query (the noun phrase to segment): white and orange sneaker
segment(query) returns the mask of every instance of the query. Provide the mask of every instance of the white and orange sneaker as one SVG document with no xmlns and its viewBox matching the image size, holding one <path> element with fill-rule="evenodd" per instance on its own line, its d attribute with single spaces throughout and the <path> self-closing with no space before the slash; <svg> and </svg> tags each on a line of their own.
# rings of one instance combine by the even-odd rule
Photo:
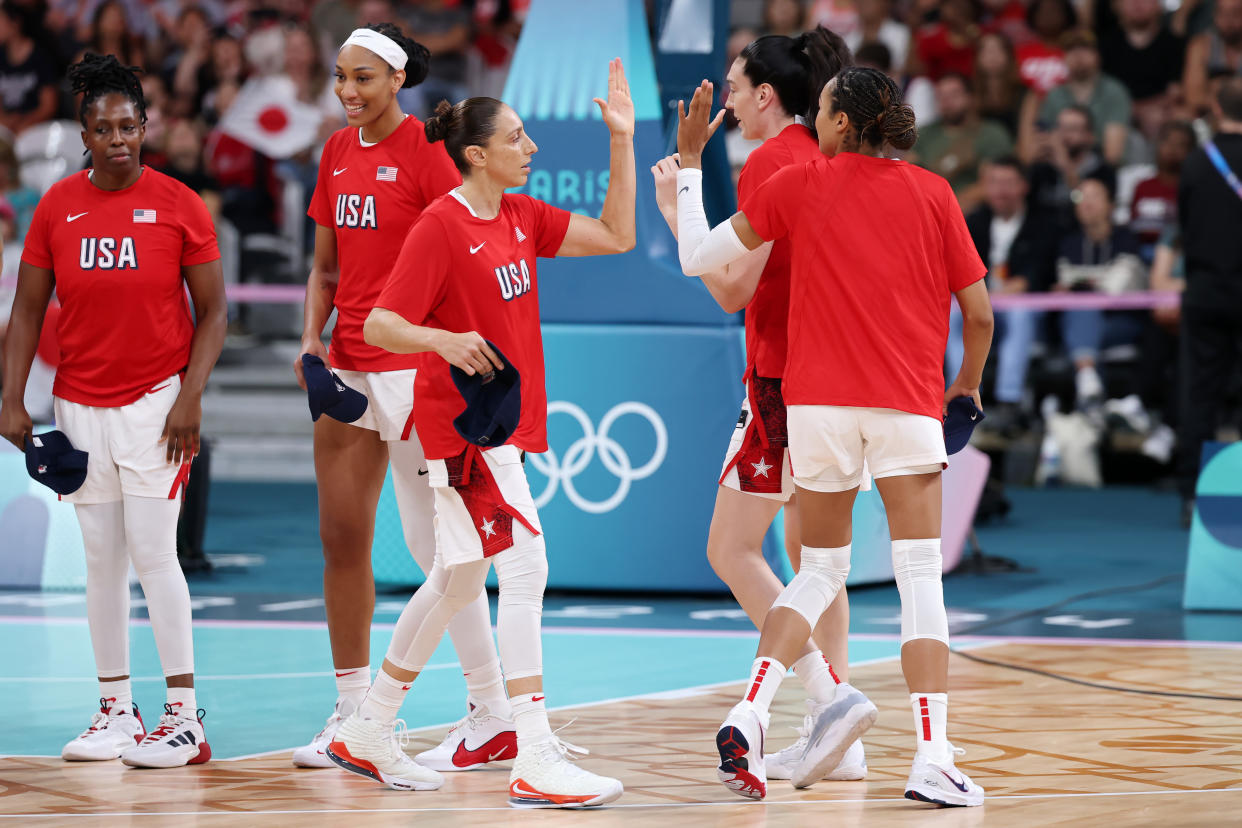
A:
<svg viewBox="0 0 1242 828">
<path fill-rule="evenodd" d="M 484 767 L 490 763 L 514 759 L 518 754 L 515 727 L 512 721 L 493 714 L 483 703 L 470 700 L 468 715 L 452 727 L 438 746 L 417 755 L 415 760 L 424 766 L 440 772 L 455 772 L 472 770 Z"/>
<path fill-rule="evenodd" d="M 404 752 L 403 747 L 408 741 L 404 720 L 397 720 L 394 725 L 363 717 L 355 712 L 342 722 L 325 752 L 329 759 L 343 769 L 370 778 L 395 790 L 429 791 L 438 789 L 444 783 L 441 774 L 416 762 Z"/>
<path fill-rule="evenodd" d="M 904 793 L 907 799 L 945 806 L 961 806 L 968 807 L 984 805 L 985 790 L 954 766 L 954 755 L 965 754 L 964 749 L 954 747 L 950 744 L 950 751 L 945 759 L 937 761 L 920 753 L 916 754 Z"/>
<path fill-rule="evenodd" d="M 123 764 L 140 768 L 167 768 L 206 763 L 212 756 L 201 721 L 206 711 L 200 709 L 194 713 L 182 714 L 169 704 L 165 704 L 165 714 L 161 717 L 159 726 L 146 734 L 142 741 L 121 753 Z"/>
<path fill-rule="evenodd" d="M 552 735 L 518 751 L 510 776 L 510 806 L 517 808 L 557 808 L 574 809 L 601 805 L 614 801 L 623 794 L 623 785 L 619 780 L 595 774 L 580 767 L 568 759 L 570 751 L 586 755 L 586 750 L 564 742 Z"/>
<path fill-rule="evenodd" d="M 355 709 L 353 703 L 342 700 L 335 705 L 333 714 L 328 718 L 324 726 L 309 743 L 295 749 L 292 755 L 292 762 L 296 767 L 311 768 L 331 768 L 335 766 L 326 753 L 328 747 L 335 737 L 340 726 L 347 716 Z M 348 709 L 342 709 L 345 704 L 349 705 Z"/>
<path fill-rule="evenodd" d="M 88 729 L 63 747 L 61 758 L 70 761 L 94 761 L 111 760 L 120 757 L 123 751 L 141 742 L 146 732 L 137 708 L 114 713 L 108 702 L 112 700 L 100 698 L 100 710 L 94 714 Z"/>
<path fill-rule="evenodd" d="M 766 795 L 766 777 L 763 751 L 764 735 L 766 726 L 750 702 L 742 701 L 733 707 L 719 729 L 715 739 L 721 761 L 716 771 L 718 778 L 727 788 L 741 796 L 753 799 L 763 799 Z"/>
</svg>

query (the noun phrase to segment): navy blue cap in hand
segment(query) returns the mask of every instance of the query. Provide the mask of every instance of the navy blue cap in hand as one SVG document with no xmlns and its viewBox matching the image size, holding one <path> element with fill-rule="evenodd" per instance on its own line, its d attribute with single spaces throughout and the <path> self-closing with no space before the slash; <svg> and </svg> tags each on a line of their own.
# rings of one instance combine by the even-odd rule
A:
<svg viewBox="0 0 1242 828">
<path fill-rule="evenodd" d="M 949 402 L 943 424 L 946 452 L 950 455 L 957 453 L 967 445 L 974 429 L 985 417 L 982 411 L 976 407 L 972 398 L 968 396 L 961 396 Z"/>
<path fill-rule="evenodd" d="M 466 410 L 454 419 L 454 427 L 462 438 L 471 443 L 484 447 L 492 447 L 504 444 L 518 427 L 521 411 L 520 375 L 517 369 L 494 344 L 488 341 L 488 345 L 505 367 L 483 375 L 478 374 L 470 375 L 456 366 L 451 366 L 451 374 L 454 382 L 466 403 Z"/>
<path fill-rule="evenodd" d="M 31 477 L 61 495 L 71 494 L 81 487 L 87 476 L 88 453 L 74 448 L 68 438 L 63 432 L 55 430 L 36 435 L 28 435 L 25 439 L 25 459 L 28 472 Z"/>
<path fill-rule="evenodd" d="M 307 388 L 309 406 L 313 421 L 317 421 L 322 414 L 326 414 L 334 419 L 346 423 L 351 423 L 359 419 L 367 410 L 368 400 L 364 394 L 345 385 L 336 374 L 328 369 L 320 357 L 310 354 L 302 354 L 303 378 Z"/>
</svg>

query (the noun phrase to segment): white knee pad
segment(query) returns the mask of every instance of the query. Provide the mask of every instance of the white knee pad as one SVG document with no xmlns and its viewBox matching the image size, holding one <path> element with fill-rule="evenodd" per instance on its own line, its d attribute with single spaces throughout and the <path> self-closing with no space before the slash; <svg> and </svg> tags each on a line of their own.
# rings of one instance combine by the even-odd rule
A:
<svg viewBox="0 0 1242 828">
<path fill-rule="evenodd" d="M 894 573 L 901 600 L 901 643 L 920 638 L 934 639 L 948 645 L 948 620 L 943 597 L 942 576 L 941 539 L 896 540 L 892 544 L 892 560 Z"/>
<path fill-rule="evenodd" d="M 813 629 L 822 614 L 832 602 L 845 583 L 850 567 L 851 545 L 838 548 L 826 549 L 802 546 L 800 570 L 774 602 L 773 608 L 784 607 L 798 612 Z"/>
<path fill-rule="evenodd" d="M 507 680 L 512 680 L 542 675 L 541 622 L 544 592 L 546 587 L 548 568 L 543 536 L 529 536 L 524 529 L 515 526 L 515 535 L 527 535 L 527 539 L 516 543 L 511 549 L 501 552 L 494 558 L 499 588 L 497 635 L 501 663 Z"/>
</svg>

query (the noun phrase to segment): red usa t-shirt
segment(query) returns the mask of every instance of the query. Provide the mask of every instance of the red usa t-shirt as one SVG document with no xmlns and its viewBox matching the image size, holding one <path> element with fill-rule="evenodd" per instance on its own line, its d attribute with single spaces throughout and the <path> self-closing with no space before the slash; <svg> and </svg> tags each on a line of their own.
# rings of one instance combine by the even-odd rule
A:
<svg viewBox="0 0 1242 828">
<path fill-rule="evenodd" d="M 554 257 L 566 236 L 571 214 L 525 195 L 504 194 L 497 218 L 481 219 L 453 193 L 434 202 L 411 229 L 376 304 L 415 324 L 459 333 L 475 331 L 496 345 L 521 376 L 521 409 L 519 425 L 507 443 L 535 453 L 547 450 L 546 424 L 547 406 L 535 257 Z M 452 424 L 466 406 L 451 377 L 449 362 L 428 353 L 416 377 L 414 400 L 414 426 L 429 460 L 457 456 L 467 445 Z"/>
<path fill-rule="evenodd" d="M 945 179 L 904 162 L 847 152 L 779 170 L 741 207 L 756 232 L 765 239 L 789 237 L 793 251 L 787 361 L 781 390 L 787 405 L 827 405 L 888 408 L 940 419 L 945 385 L 942 368 L 948 330 L 950 295 L 984 277 L 986 270 L 972 242 L 956 198 Z"/>
<path fill-rule="evenodd" d="M 786 358 L 786 343 L 789 308 L 789 272 L 791 260 L 791 246 L 787 237 L 775 240 L 754 294 L 746 307 L 745 324 L 748 371 L 763 377 L 780 378 L 783 374 Z M 747 159 L 738 181 L 739 203 L 745 201 L 775 172 L 788 165 L 812 160 L 820 154 L 817 139 L 806 126 L 795 124 L 789 126 L 754 150 Z"/>
<path fill-rule="evenodd" d="M 193 325 L 181 268 L 220 259 L 213 223 L 201 197 L 177 181 L 146 166 L 134 184 L 120 191 L 105 191 L 92 184 L 86 170 L 55 183 L 37 205 L 21 258 L 28 264 L 53 271 L 61 310 L 56 330 L 61 356 L 53 388 L 54 396 L 76 403 L 104 408 L 128 405 L 188 364 Z"/>
<path fill-rule="evenodd" d="M 1068 76 L 1068 72 L 1065 62 L 1064 53 L 1060 48 L 1048 46 L 1040 41 L 1031 41 L 1018 46 L 1016 53 L 1020 78 L 1023 83 L 1041 96 L 1045 95 L 1055 87 L 1064 83 Z"/>
<path fill-rule="evenodd" d="M 330 137 L 321 156 L 318 180 L 308 213 L 317 224 L 335 230 L 339 276 L 334 302 L 338 316 L 330 344 L 330 364 L 341 369 L 371 372 L 415 368 L 421 363 L 421 355 L 396 355 L 368 345 L 363 339 L 363 325 L 387 279 L 410 226 L 430 203 L 462 182 L 442 143 L 428 143 L 421 120 L 408 115 L 394 132 L 378 143 L 364 147 L 358 127 L 341 129 Z"/>
</svg>

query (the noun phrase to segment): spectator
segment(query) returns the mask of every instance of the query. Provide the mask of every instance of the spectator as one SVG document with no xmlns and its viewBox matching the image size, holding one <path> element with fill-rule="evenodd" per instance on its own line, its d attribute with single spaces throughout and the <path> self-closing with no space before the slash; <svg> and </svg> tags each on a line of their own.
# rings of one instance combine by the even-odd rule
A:
<svg viewBox="0 0 1242 828">
<path fill-rule="evenodd" d="M 42 50 L 36 48 L 36 42 L 42 39 L 35 10 L 31 7 L 18 5 L 8 0 L 0 6 L 0 125 L 16 134 L 31 126 L 54 117 L 57 105 L 56 70 L 51 58 Z"/>
<path fill-rule="evenodd" d="M 963 212 L 969 212 L 981 202 L 981 190 L 978 183 L 980 163 L 1012 153 L 1013 143 L 1001 125 L 980 119 L 969 80 L 962 75 L 951 73 L 942 76 L 936 85 L 936 100 L 939 120 L 921 128 L 917 143 L 906 159 L 947 178 L 962 207 Z"/>
<path fill-rule="evenodd" d="M 1027 91 L 1020 78 L 1013 43 L 1004 35 L 992 31 L 981 36 L 976 54 L 974 83 L 980 114 L 983 118 L 997 122 L 1006 128 L 1012 141 L 1017 141 L 1019 118 L 1023 101 Z"/>
<path fill-rule="evenodd" d="M 1146 287 L 1146 272 L 1139 256 L 1139 240 L 1126 228 L 1113 223 L 1114 198 L 1113 185 L 1106 177 L 1088 177 L 1080 183 L 1075 199 L 1075 211 L 1080 227 L 1062 240 L 1057 266 L 1057 290 L 1117 292 Z M 1074 364 L 1077 405 L 1080 409 L 1089 410 L 1103 402 L 1105 388 L 1097 370 L 1098 355 L 1103 348 L 1122 344 L 1137 345 L 1143 334 L 1145 314 L 1128 311 L 1075 310 L 1062 312 L 1061 331 L 1063 342 Z"/>
<path fill-rule="evenodd" d="M 1182 295 L 1181 430 L 1179 437 L 1179 483 L 1184 502 L 1183 520 L 1188 520 L 1187 506 L 1192 506 L 1203 441 L 1213 438 L 1222 410 L 1228 381 L 1242 369 L 1242 231 L 1242 186 L 1237 177 L 1242 168 L 1242 76 L 1221 80 L 1211 107 L 1218 127 L 1212 143 L 1191 153 L 1185 164 L 1179 186 L 1178 220 L 1182 234 L 1186 276 L 1185 289 Z M 1208 153 L 1215 147 L 1217 161 Z"/>
<path fill-rule="evenodd" d="M 404 107 L 409 99 L 409 108 L 425 119 L 441 99 L 456 102 L 470 96 L 466 82 L 467 55 L 471 41 L 471 22 L 469 10 L 459 4 L 452 4 L 445 0 L 412 0 L 403 7 L 401 12 L 406 22 L 409 36 L 429 49 L 431 58 L 428 76 L 423 83 L 402 92 L 398 97 Z M 366 22 L 382 22 L 377 19 Z"/>
<path fill-rule="evenodd" d="M 803 29 L 808 32 L 821 24 L 847 40 L 859 30 L 860 18 L 857 3 L 853 0 L 812 0 L 807 12 Z"/>
<path fill-rule="evenodd" d="M 1204 115 L 1213 108 L 1210 103 L 1212 96 L 1209 81 L 1215 77 L 1227 75 L 1242 75 L 1242 0 L 1216 0 L 1212 26 L 1190 42 L 1186 56 L 1183 83 L 1186 105 L 1194 116 Z"/>
<path fill-rule="evenodd" d="M 207 172 L 204 161 L 204 139 L 193 121 L 182 119 L 172 122 L 168 127 L 166 141 L 166 162 L 161 171 L 184 184 L 201 196 L 213 220 L 217 225 L 221 215 L 221 203 L 220 184 Z"/>
<path fill-rule="evenodd" d="M 981 10 L 980 0 L 941 0 L 939 22 L 922 27 L 915 37 L 915 47 L 911 52 L 905 73 L 909 76 L 926 75 L 934 82 L 949 73 L 957 73 L 969 78 L 973 75 L 976 46 L 980 33 L 978 22 Z"/>
<path fill-rule="evenodd" d="M 864 42 L 880 42 L 889 48 L 892 65 L 903 67 L 907 64 L 911 34 L 908 27 L 892 18 L 892 0 L 858 0 L 857 5 L 859 24 L 856 30 L 850 35 L 841 34 L 852 52 L 856 52 Z"/>
<path fill-rule="evenodd" d="M 0 138 L 0 203 L 7 207 L 7 214 L 3 220 L 6 225 L 2 234 L 5 241 L 14 241 L 19 243 L 23 240 L 32 220 L 34 211 L 40 197 L 39 193 L 21 183 L 18 162 L 12 145 Z"/>
<path fill-rule="evenodd" d="M 1088 30 L 1078 30 L 1066 36 L 1064 41 L 1066 65 L 1068 73 L 1066 82 L 1050 91 L 1039 110 L 1039 119 L 1045 122 L 1055 121 L 1059 112 L 1072 104 L 1086 106 L 1091 112 L 1096 141 L 1106 162 L 1114 166 L 1120 164 L 1126 149 L 1131 115 L 1131 102 L 1129 94 L 1120 82 L 1100 72 L 1100 56 L 1094 35 Z"/>
<path fill-rule="evenodd" d="M 935 87 L 926 77 L 910 78 L 903 95 L 904 102 L 914 110 L 917 123 L 921 124 L 933 122 L 936 118 Z M 892 59 L 891 52 L 883 42 L 863 42 L 854 54 L 855 65 L 874 68 L 890 76 L 896 83 L 901 84 L 901 78 Z"/>
<path fill-rule="evenodd" d="M 120 0 L 107 0 L 96 7 L 85 46 L 75 59 L 76 63 L 86 51 L 102 55 L 115 55 L 124 66 L 145 67 L 147 63 L 144 39 L 130 23 L 124 7 Z"/>
<path fill-rule="evenodd" d="M 531 0 L 477 0 L 474 6 L 473 21 L 476 35 L 473 46 L 476 59 L 469 84 L 473 95 L 498 98 L 502 97 L 510 63 L 516 47 Z"/>
<path fill-rule="evenodd" d="M 803 30 L 804 16 L 802 0 L 764 0 L 762 18 L 765 34 L 780 35 L 792 37 L 799 35 Z"/>
<path fill-rule="evenodd" d="M 1059 239 L 1054 217 L 1028 205 L 1029 189 L 1025 171 L 1016 157 L 1008 155 L 985 164 L 982 173 L 983 205 L 967 216 L 967 226 L 981 258 L 988 266 L 987 284 L 991 293 L 1015 294 L 1048 290 L 1054 278 Z M 999 312 L 995 349 L 996 365 L 994 395 L 995 404 L 988 412 L 988 422 L 995 431 L 1008 432 L 1020 421 L 1030 351 L 1043 317 L 1042 312 L 1022 309 Z M 962 356 L 960 333 L 961 318 L 955 307 L 951 315 L 948 361 L 950 375 L 955 375 Z"/>
<path fill-rule="evenodd" d="M 1095 141 L 1091 111 L 1081 105 L 1072 105 L 1058 112 L 1053 129 L 1038 131 L 1034 154 L 1037 160 L 1031 167 L 1032 200 L 1058 216 L 1058 225 L 1065 233 L 1074 228 L 1075 222 L 1072 193 L 1087 176 L 1104 177 L 1112 174 L 1112 170 L 1095 151 Z"/>
<path fill-rule="evenodd" d="M 1115 6 L 1117 13 L 1116 24 L 1105 31 L 1100 42 L 1101 65 L 1104 72 L 1122 82 L 1131 96 L 1140 129 L 1147 138 L 1153 138 L 1176 97 L 1175 90 L 1181 79 L 1185 50 L 1185 40 L 1173 34 L 1165 21 L 1161 0 L 1117 0 Z"/>
<path fill-rule="evenodd" d="M 172 49 L 162 65 L 162 70 L 166 83 L 174 92 L 169 114 L 185 117 L 196 116 L 199 112 L 200 90 L 209 83 L 208 64 L 211 56 L 212 32 L 208 19 L 204 12 L 196 7 L 190 7 L 182 11 L 178 19 Z"/>
<path fill-rule="evenodd" d="M 310 23 L 321 38 L 320 47 L 323 53 L 335 55 L 340 46 L 353 30 L 359 26 L 359 0 L 326 0 L 315 5 L 311 12 Z"/>
<path fill-rule="evenodd" d="M 1042 97 L 1064 81 L 1068 74 L 1061 42 L 1063 36 L 1077 25 L 1077 14 L 1070 0 L 1033 0 L 1027 11 L 1027 24 L 1035 36 L 1034 40 L 1021 44 L 1017 49 L 1020 79 Z"/>
<path fill-rule="evenodd" d="M 211 42 L 210 57 L 204 84 L 199 87 L 199 111 L 208 126 L 214 126 L 229 106 L 244 82 L 247 74 L 242 45 L 238 39 L 224 30 L 217 30 Z"/>
<path fill-rule="evenodd" d="M 1183 165 L 1196 144 L 1194 132 L 1189 123 L 1182 121 L 1170 121 L 1160 130 L 1156 150 L 1157 175 L 1136 185 L 1132 203 L 1130 227 L 1144 247 L 1144 258 L 1150 261 L 1156 243 L 1168 227 L 1176 224 L 1178 186 Z"/>
</svg>

